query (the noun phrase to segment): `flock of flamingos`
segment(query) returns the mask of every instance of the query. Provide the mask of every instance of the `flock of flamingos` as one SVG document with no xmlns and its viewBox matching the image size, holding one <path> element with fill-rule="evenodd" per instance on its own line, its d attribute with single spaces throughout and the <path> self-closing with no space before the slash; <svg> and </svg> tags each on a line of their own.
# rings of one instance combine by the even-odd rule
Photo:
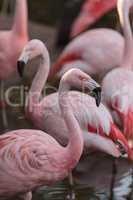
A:
<svg viewBox="0 0 133 200">
<path fill-rule="evenodd" d="M 133 73 L 132 69 L 133 65 L 133 37 L 129 17 L 129 13 L 133 4 L 133 0 L 86 0 L 77 19 L 75 21 L 72 28 L 71 35 L 74 39 L 66 46 L 51 68 L 49 53 L 44 43 L 37 39 L 29 40 L 28 33 L 28 27 L 27 0 L 16 0 L 16 6 L 14 22 L 11 30 L 7 31 L 4 30 L 0 31 L 0 73 L 1 87 L 5 80 L 9 79 L 16 70 L 22 79 L 24 75 L 24 70 L 32 59 L 39 57 L 38 69 L 31 86 L 25 101 L 25 114 L 27 118 L 33 122 L 37 129 L 24 129 L 11 131 L 7 132 L 0 136 L 0 200 L 32 200 L 32 191 L 42 186 L 49 185 L 66 177 L 69 176 L 71 186 L 73 183 L 71 169 L 75 168 L 81 156 L 86 150 L 95 149 L 105 152 L 117 158 L 123 155 L 132 162 L 133 158 L 132 154 L 132 150 L 129 142 L 132 137 L 133 125 Z M 101 16 L 114 7 L 117 7 L 120 22 L 123 32 L 123 36 L 117 31 L 105 28 L 94 29 L 80 33 Z M 53 93 L 42 98 L 42 91 L 47 81 L 53 80 L 58 77 L 60 81 L 58 92 Z M 100 80 L 101 86 L 95 81 Z M 79 89 L 76 91 L 72 88 Z"/>
</svg>

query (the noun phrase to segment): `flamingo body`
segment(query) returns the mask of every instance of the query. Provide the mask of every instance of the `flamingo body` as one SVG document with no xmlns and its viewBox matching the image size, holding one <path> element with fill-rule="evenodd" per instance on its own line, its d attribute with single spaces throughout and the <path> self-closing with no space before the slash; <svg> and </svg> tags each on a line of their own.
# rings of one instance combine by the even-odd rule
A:
<svg viewBox="0 0 133 200">
<path fill-rule="evenodd" d="M 72 170 L 71 168 L 76 160 L 76 156 L 68 167 L 67 163 L 67 159 L 66 155 L 65 148 L 59 145 L 55 139 L 41 131 L 33 130 L 19 130 L 17 131 L 12 131 L 0 137 L 0 157 L 1 161 L 0 172 L 1 183 L 0 184 L 0 197 L 2 200 L 8 199 L 14 197 L 20 193 L 27 193 L 41 186 L 45 185 L 49 185 L 59 180 L 61 180 L 68 175 L 68 173 Z"/>
<path fill-rule="evenodd" d="M 118 12 L 120 20 L 120 22 L 122 26 L 125 40 L 123 58 L 122 62 L 120 66 L 122 68 L 118 69 L 115 69 L 108 73 L 105 77 L 102 85 L 103 87 L 104 101 L 109 108 L 113 111 L 114 117 L 117 123 L 118 123 L 123 126 L 122 127 L 127 138 L 128 139 L 130 139 L 132 133 L 133 127 L 133 93 L 132 89 L 133 81 L 133 73 L 132 71 L 133 61 L 132 57 L 133 53 L 133 41 L 132 32 L 129 20 L 129 11 L 133 3 L 133 1 L 127 0 L 118 0 L 117 5 Z"/>
<path fill-rule="evenodd" d="M 133 73 L 131 70 L 125 69 L 116 69 L 107 74 L 103 81 L 102 86 L 103 84 L 103 93 L 104 93 L 103 97 L 103 101 L 109 108 L 117 124 L 124 128 L 124 131 L 128 139 L 130 138 L 133 128 L 133 94 L 132 90 L 133 80 Z"/>
<path fill-rule="evenodd" d="M 30 191 L 40 186 L 44 185 L 48 185 L 59 180 L 63 179 L 68 173 L 71 168 L 65 171 L 65 160 L 61 154 L 66 150 L 58 144 L 56 140 L 55 140 L 50 136 L 41 131 L 33 130 L 19 130 L 17 131 L 12 131 L 0 137 L 0 157 L 1 161 L 0 172 L 0 176 L 1 180 L 0 185 L 0 198 L 4 197 L 12 197 L 20 193 Z"/>
<path fill-rule="evenodd" d="M 102 103 L 98 109 L 95 105 L 95 102 L 93 98 L 87 95 L 80 92 L 73 91 L 69 91 L 69 102 L 75 116 L 82 130 L 82 133 L 85 139 L 84 133 L 85 135 L 87 131 L 89 135 L 89 130 L 92 130 L 88 127 L 92 127 L 100 134 L 101 129 L 105 135 L 109 135 L 111 122 L 113 122 L 111 116 L 108 111 Z M 30 112 L 28 117 L 32 120 L 35 125 L 42 130 L 44 130 L 51 135 L 58 141 L 63 145 L 66 145 L 68 141 L 67 133 L 68 131 L 64 121 L 61 115 L 61 113 L 58 101 L 58 93 L 54 93 L 52 94 L 47 96 L 43 98 L 41 102 L 41 106 L 38 111 L 38 107 L 35 108 L 33 113 Z"/>
<path fill-rule="evenodd" d="M 49 79 L 52 79 L 56 75 L 60 78 L 67 70 L 71 68 L 70 66 L 75 62 L 75 67 L 79 68 L 92 76 L 98 76 L 100 75 L 101 77 L 113 68 L 119 66 L 121 62 L 123 54 L 124 42 L 123 37 L 117 32 L 110 29 L 106 29 L 102 28 L 104 29 L 97 29 L 85 32 L 76 38 L 71 42 L 67 46 L 61 54 L 55 63 L 50 72 Z M 81 62 L 81 65 L 76 62 Z"/>
<path fill-rule="evenodd" d="M 112 139 L 112 135 L 117 131 L 117 137 L 125 143 L 125 140 L 119 130 L 115 125 L 111 116 L 109 112 L 102 103 L 98 108 L 95 106 L 95 102 L 93 98 L 87 95 L 80 92 L 70 91 L 69 94 L 69 103 L 77 120 L 82 131 L 82 135 L 84 139 L 84 152 L 87 152 L 91 150 L 99 150 L 109 154 L 116 157 L 119 155 L 116 148 L 114 143 L 109 139 Z M 68 130 L 66 126 L 65 122 L 62 117 L 61 112 L 58 101 L 58 93 L 53 93 L 43 98 L 40 104 L 41 106 L 34 107 L 33 112 L 29 112 L 27 107 L 26 109 L 27 117 L 33 122 L 34 126 L 40 129 L 45 131 L 57 140 L 61 144 L 64 146 L 68 143 Z"/>
</svg>

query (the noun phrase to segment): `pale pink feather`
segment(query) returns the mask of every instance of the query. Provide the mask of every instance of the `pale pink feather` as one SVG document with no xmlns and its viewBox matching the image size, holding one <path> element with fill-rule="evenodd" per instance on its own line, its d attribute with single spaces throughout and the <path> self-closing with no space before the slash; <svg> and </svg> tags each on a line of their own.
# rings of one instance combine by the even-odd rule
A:
<svg viewBox="0 0 133 200">
<path fill-rule="evenodd" d="M 133 83 L 133 74 L 132 70 L 133 64 L 133 40 L 132 33 L 129 20 L 129 10 L 133 3 L 133 1 L 125 0 L 118 0 L 117 6 L 120 20 L 123 29 L 125 41 L 124 53 L 122 62 L 119 69 L 115 69 L 107 74 L 103 81 L 102 86 L 103 84 L 104 103 L 108 106 L 110 110 L 113 113 L 115 121 L 121 125 L 128 140 L 130 138 L 132 133 L 133 127 L 133 93 L 132 89 Z"/>
<path fill-rule="evenodd" d="M 101 29 L 96 29 L 88 31 L 87 31 L 76 38 L 69 43 L 65 48 L 59 57 L 55 62 L 50 70 L 49 79 L 49 80 L 54 79 L 55 76 L 61 77 L 67 70 L 74 67 L 74 68 L 78 68 L 94 77 L 98 77 L 102 78 L 107 72 L 114 68 L 119 66 L 122 60 L 124 46 L 124 42 L 123 38 L 119 33 L 115 31 L 110 29 L 100 28 Z"/>
</svg>

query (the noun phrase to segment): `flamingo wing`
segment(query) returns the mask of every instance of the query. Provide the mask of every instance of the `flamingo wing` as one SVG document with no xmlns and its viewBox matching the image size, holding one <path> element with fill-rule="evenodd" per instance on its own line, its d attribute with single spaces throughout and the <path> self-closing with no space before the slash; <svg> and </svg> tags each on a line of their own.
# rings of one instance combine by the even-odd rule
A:
<svg viewBox="0 0 133 200">
<path fill-rule="evenodd" d="M 49 78 L 49 80 L 53 79 L 56 74 L 65 66 L 63 65 L 70 64 L 73 68 L 73 63 L 76 61 L 81 61 L 81 63 L 85 64 L 86 66 L 84 71 L 84 65 L 83 66 L 79 63 L 76 62 L 74 67 L 79 67 L 79 68 L 87 73 L 92 76 L 102 74 L 107 72 L 113 68 L 120 65 L 123 53 L 124 41 L 122 36 L 117 32 L 110 29 L 100 28 L 102 29 L 97 29 L 85 32 L 76 38 L 71 42 L 68 44 L 59 57 L 55 62 L 52 67 L 50 71 Z"/>
<path fill-rule="evenodd" d="M 6 195 L 6 193 L 11 196 L 16 194 L 30 191 L 34 189 L 38 186 L 38 187 L 45 184 L 46 185 L 51 183 L 59 178 L 63 177 L 64 170 L 63 165 L 60 165 L 60 160 L 61 153 L 65 149 L 57 143 L 55 139 L 41 131 L 33 130 L 20 130 L 18 131 L 12 131 L 0 137 L 0 157 L 1 161 L 0 168 L 0 197 Z"/>
<path fill-rule="evenodd" d="M 106 76 L 103 82 L 103 92 L 104 94 L 103 99 L 104 103 L 108 106 L 116 123 L 120 125 L 124 132 L 126 138 L 129 139 L 131 136 L 133 128 L 133 107 L 132 109 L 133 101 L 133 95 L 132 91 L 133 79 L 133 75 L 132 71 L 124 69 L 115 69 Z"/>
</svg>

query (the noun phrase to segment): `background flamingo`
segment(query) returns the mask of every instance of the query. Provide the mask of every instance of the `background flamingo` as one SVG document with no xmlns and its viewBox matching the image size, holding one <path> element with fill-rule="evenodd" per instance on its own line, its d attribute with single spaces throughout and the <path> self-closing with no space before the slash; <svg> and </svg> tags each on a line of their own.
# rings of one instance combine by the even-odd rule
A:
<svg viewBox="0 0 133 200">
<path fill-rule="evenodd" d="M 26 105 L 25 109 L 27 117 L 32 120 L 35 126 L 41 129 L 46 131 L 47 133 L 51 135 L 59 142 L 63 145 L 66 145 L 68 142 L 68 130 L 62 117 L 59 104 L 58 103 L 58 93 L 54 93 L 44 98 L 40 101 L 41 97 L 41 93 L 47 79 L 48 74 L 50 66 L 49 59 L 49 54 L 46 48 L 42 42 L 38 40 L 31 40 L 25 47 L 21 54 L 19 58 L 18 65 L 18 70 L 21 76 L 23 76 L 24 67 L 27 62 L 32 59 L 36 57 L 40 56 L 40 65 L 29 92 L 26 99 Z M 99 149 L 103 151 L 112 155 L 115 155 L 116 151 L 112 151 L 111 145 L 103 145 L 103 143 L 106 143 L 106 137 L 111 138 L 115 142 L 120 142 L 125 150 L 128 149 L 125 139 L 118 129 L 115 126 L 109 113 L 106 108 L 102 104 L 98 109 L 95 105 L 94 99 L 84 94 L 84 95 L 79 92 L 71 91 L 69 94 L 69 102 L 76 118 L 77 119 L 83 134 L 85 145 L 86 150 L 91 147 Z M 96 84 L 98 88 L 100 86 L 92 81 L 89 81 L 95 93 L 94 87 Z M 93 133 L 95 134 L 99 133 L 99 135 L 89 135 Z M 37 95 L 33 97 L 33 91 Z M 98 140 L 100 137 L 101 142 L 100 144 Z M 100 91 L 97 91 L 98 96 Z M 101 134 L 103 137 L 98 136 Z M 97 101 L 97 106 L 99 103 Z"/>
<path fill-rule="evenodd" d="M 0 170 L 0 198 L 5 199 L 13 198 L 13 199 L 22 195 L 24 200 L 31 200 L 31 193 L 28 193 L 38 187 L 45 185 L 48 185 L 60 180 L 67 176 L 70 171 L 75 167 L 79 160 L 82 153 L 83 147 L 83 138 L 81 134 L 81 130 L 77 121 L 70 106 L 68 101 L 69 97 L 69 91 L 72 86 L 77 86 L 77 88 L 82 89 L 83 86 L 88 90 L 92 91 L 95 87 L 95 97 L 99 102 L 99 96 L 97 96 L 97 88 L 99 92 L 99 88 L 94 80 L 94 83 L 91 78 L 87 75 L 79 70 L 72 70 L 65 74 L 60 83 L 59 92 L 59 105 L 68 130 L 69 137 L 69 141 L 66 147 L 61 146 L 54 138 L 45 133 L 41 131 L 35 130 L 18 130 L 9 132 L 0 137 L 0 157 L 1 161 Z M 34 90 L 32 91 L 34 96 L 35 96 Z M 94 84 L 92 88 L 92 83 Z"/>
<path fill-rule="evenodd" d="M 85 1 L 78 16 L 75 20 L 72 26 L 71 31 L 71 37 L 75 37 L 76 36 L 85 30 L 92 24 L 93 24 L 101 17 L 107 12 L 111 10 L 116 7 L 117 0 L 113 0 L 109 1 L 105 0 L 85 0 Z"/>
<path fill-rule="evenodd" d="M 110 70 L 115 67 L 119 66 L 121 62 L 123 53 L 124 43 L 123 37 L 117 32 L 110 29 L 106 29 L 104 28 L 102 29 L 96 29 L 89 31 L 86 32 L 82 34 L 69 43 L 56 61 L 51 69 L 49 76 L 49 80 L 53 79 L 56 75 L 59 79 L 68 69 L 70 69 L 74 67 L 80 68 L 80 69 L 94 77 L 98 77 L 101 78 Z M 80 60 L 80 64 L 78 63 Z"/>
<path fill-rule="evenodd" d="M 22 49 L 27 42 L 28 40 L 27 20 L 27 5 L 26 0 L 17 0 L 16 3 L 16 8 L 14 22 L 12 29 L 8 31 L 3 31 L 5 30 L 0 31 L 0 61 L 1 65 L 0 70 L 0 79 L 3 80 L 7 79 L 10 76 L 16 71 L 16 62 Z"/>
<path fill-rule="evenodd" d="M 20 53 L 25 44 L 27 43 L 28 39 L 27 20 L 27 0 L 16 0 L 16 5 L 14 21 L 13 25 L 11 30 L 7 31 L 4 30 L 0 31 L 0 70 L 1 90 L 1 97 L 2 101 L 4 97 L 3 91 L 4 93 L 4 86 L 2 81 L 8 79 L 16 70 L 16 63 Z M 5 110 L 3 107 L 3 118 L 4 128 L 7 128 L 8 125 Z"/>
<path fill-rule="evenodd" d="M 115 69 L 106 75 L 106 76 L 103 81 L 103 100 L 107 106 L 108 106 L 112 113 L 116 122 L 122 126 L 124 130 L 124 132 L 128 140 L 131 136 L 131 135 L 133 128 L 133 109 L 132 111 L 133 103 L 133 93 L 132 89 L 133 83 L 133 74 L 132 70 L 133 64 L 133 40 L 132 33 L 129 21 L 129 10 L 133 3 L 133 1 L 127 0 L 118 0 L 118 1 L 117 5 L 119 14 L 120 22 L 122 26 L 125 39 L 125 45 L 124 52 L 123 61 L 121 65 L 121 68 L 117 69 Z"/>
</svg>

